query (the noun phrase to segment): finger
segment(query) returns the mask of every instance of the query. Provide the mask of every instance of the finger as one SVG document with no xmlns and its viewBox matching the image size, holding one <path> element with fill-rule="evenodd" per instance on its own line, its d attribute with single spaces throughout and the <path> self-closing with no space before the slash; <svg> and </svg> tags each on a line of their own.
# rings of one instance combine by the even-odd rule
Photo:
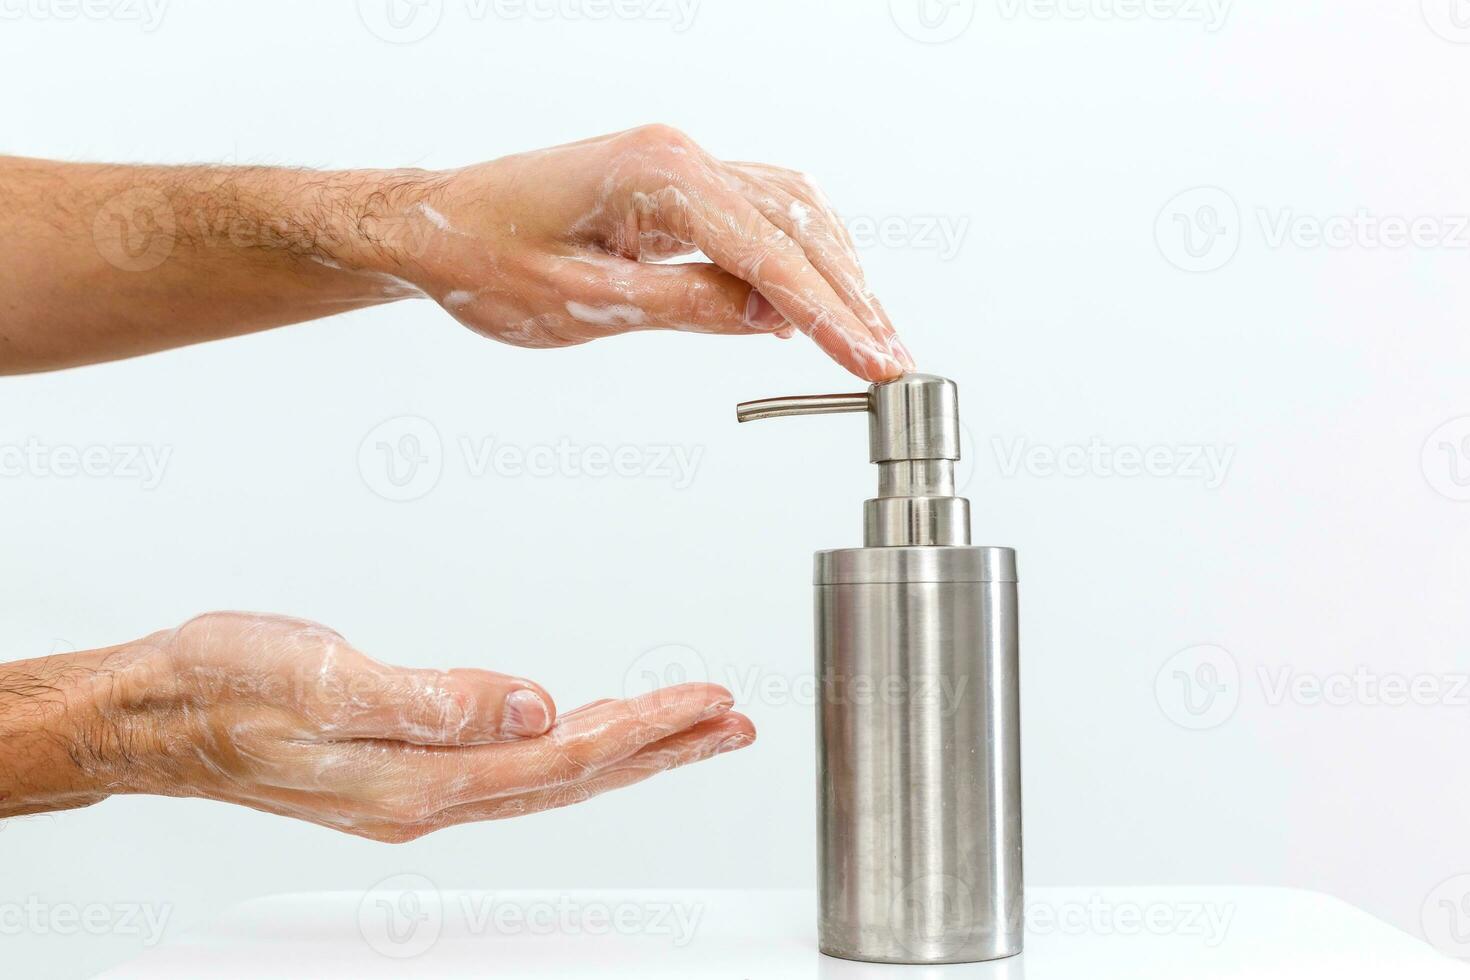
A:
<svg viewBox="0 0 1470 980">
<path fill-rule="evenodd" d="M 416 746 L 395 742 L 359 741 L 295 746 L 285 784 L 256 781 L 233 795 L 235 801 L 373 839 L 394 841 L 411 839 L 446 824 L 445 813 L 493 812 L 504 802 L 503 817 L 551 807 L 547 802 L 574 784 L 632 772 L 642 773 L 630 783 L 671 768 L 750 744 L 755 735 L 750 719 L 729 710 L 728 698 L 688 690 L 712 685 L 685 685 L 646 696 L 657 712 L 678 705 L 701 704 L 704 719 L 647 742 L 626 755 L 602 767 L 576 767 L 579 777 L 545 784 L 545 769 L 533 763 L 529 769 L 522 753 L 511 759 L 513 749 L 545 741 L 462 747 Z M 482 798 L 465 792 L 472 778 L 489 776 L 497 792 Z M 598 703 L 561 717 L 559 728 L 574 716 L 586 716 L 605 704 Z M 679 721 L 650 721 L 649 735 Z M 556 806 L 575 801 L 577 791 L 569 791 Z M 617 723 L 603 717 L 595 723 L 611 730 Z M 629 706 L 632 702 L 608 701 L 607 705 Z M 603 747 L 610 749 L 615 732 Z"/>
<path fill-rule="evenodd" d="M 308 714 L 317 722 L 317 736 L 323 739 L 382 739 L 424 745 L 465 745 L 541 735 L 550 729 L 555 719 L 554 703 L 547 691 L 529 680 L 480 669 L 435 670 L 400 668 L 382 664 L 354 652 L 323 663 Z"/>
<path fill-rule="evenodd" d="M 482 787 L 481 798 L 528 791 L 575 781 L 631 756 L 645 746 L 730 712 L 734 699 L 724 687 L 705 683 L 689 683 L 662 689 L 630 699 L 614 701 L 593 707 L 558 725 L 540 739 L 501 747 L 497 759 L 504 758 L 503 775 L 493 785 Z"/>
<path fill-rule="evenodd" d="M 856 244 L 847 225 L 838 218 L 836 210 L 819 185 L 801 172 L 761 162 L 735 161 L 726 165 L 762 178 L 767 182 L 782 188 L 795 197 L 808 203 L 824 213 L 839 233 L 848 250 L 856 255 Z"/>
<path fill-rule="evenodd" d="M 570 711 L 562 713 L 558 716 L 559 720 L 565 720 L 591 708 L 611 702 L 615 699 L 605 698 L 595 700 Z"/>
<path fill-rule="evenodd" d="M 735 229 L 709 212 L 703 215 L 703 226 L 696 226 L 695 237 L 703 250 L 714 260 L 753 284 L 787 320 L 805 333 L 840 364 L 869 381 L 881 381 L 903 374 L 903 366 L 873 329 L 864 324 L 815 267 L 798 244 L 738 193 L 727 190 L 720 207 L 734 218 Z"/>
<path fill-rule="evenodd" d="M 854 307 L 866 321 L 870 313 L 877 319 L 877 312 L 868 291 L 855 244 L 847 228 L 830 208 L 814 186 L 801 184 L 796 174 L 771 167 L 747 163 L 729 163 L 728 167 L 740 177 L 742 191 L 765 216 L 799 243 L 812 258 L 814 249 L 822 252 L 823 264 L 817 267 L 839 293 L 855 295 L 859 302 Z"/>
<path fill-rule="evenodd" d="M 542 737 L 481 745 L 418 745 L 393 740 L 357 739 L 316 746 L 315 760 L 302 763 L 312 771 L 313 788 L 355 800 L 370 814 L 398 822 L 418 821 L 450 806 L 532 791 L 581 779 L 632 754 L 648 744 L 728 712 L 734 702 L 727 690 L 712 684 L 692 683 L 658 690 L 636 698 L 595 705 L 561 721 Z"/>
<path fill-rule="evenodd" d="M 593 330 L 665 329 L 708 334 L 739 334 L 772 333 L 789 326 L 784 318 L 752 285 L 711 263 L 649 264 L 604 254 L 595 260 L 596 275 L 579 274 L 567 282 L 563 291 L 578 298 L 566 305 L 571 316 Z"/>
<path fill-rule="evenodd" d="M 417 835 L 460 824 L 519 816 L 583 802 L 608 791 L 636 784 L 662 773 L 748 746 L 756 740 L 755 730 L 750 718 L 731 712 L 646 746 L 625 760 L 577 782 L 509 797 L 448 808 L 413 829 Z"/>
<path fill-rule="evenodd" d="M 845 228 L 831 211 L 816 200 L 812 191 L 794 184 L 767 179 L 745 166 L 736 165 L 745 195 L 768 220 L 801 246 L 808 259 L 832 288 L 907 369 L 913 369 L 915 365 L 884 311 L 868 287 L 859 261 Z M 802 190 L 806 196 L 797 195 L 796 190 Z"/>
<path fill-rule="evenodd" d="M 889 331 L 889 344 L 894 353 L 912 369 L 916 366 L 911 355 L 896 331 L 882 303 L 867 286 L 858 255 L 856 243 L 847 224 L 843 222 L 823 190 L 805 174 L 789 169 L 761 163 L 736 163 L 730 165 L 765 179 L 767 184 L 783 190 L 792 197 L 820 213 L 829 228 L 834 229 L 858 274 L 858 285 L 868 305 L 872 307 Z"/>
<path fill-rule="evenodd" d="M 715 173 L 694 172 L 699 189 L 691 194 L 672 186 L 640 198 L 638 204 L 677 238 L 692 241 L 717 264 L 752 285 L 791 323 L 814 340 L 831 358 L 868 381 L 884 381 L 903 374 L 903 365 L 858 318 L 808 260 L 799 245 L 769 221 L 750 202 Z"/>
</svg>

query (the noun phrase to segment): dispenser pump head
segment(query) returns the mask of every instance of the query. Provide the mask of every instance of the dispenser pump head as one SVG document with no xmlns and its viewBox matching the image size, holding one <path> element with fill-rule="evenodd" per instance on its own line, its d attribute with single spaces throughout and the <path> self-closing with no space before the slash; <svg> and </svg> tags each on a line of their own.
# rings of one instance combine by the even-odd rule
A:
<svg viewBox="0 0 1470 980">
<path fill-rule="evenodd" d="M 736 407 L 739 422 L 796 415 L 866 412 L 869 417 L 869 460 L 879 465 L 879 494 L 865 503 L 865 547 L 928 546 L 961 546 L 970 544 L 969 501 L 955 495 L 954 464 L 960 457 L 960 431 L 956 385 L 950 380 L 932 375 L 910 374 L 893 381 L 873 385 L 864 393 L 777 398 L 743 403 Z"/>
</svg>

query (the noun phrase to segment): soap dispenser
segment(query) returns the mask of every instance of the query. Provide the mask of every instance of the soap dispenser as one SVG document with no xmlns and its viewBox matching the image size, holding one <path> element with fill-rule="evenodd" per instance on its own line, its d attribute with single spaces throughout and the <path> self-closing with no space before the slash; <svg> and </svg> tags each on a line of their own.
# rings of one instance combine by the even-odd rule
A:
<svg viewBox="0 0 1470 980">
<path fill-rule="evenodd" d="M 739 422 L 796 415 L 867 412 L 871 461 L 879 466 L 878 495 L 864 504 L 864 547 L 817 552 L 814 569 L 818 758 L 819 943 L 823 953 L 856 961 L 931 964 L 972 962 L 1010 957 L 1022 949 L 1023 909 L 1016 562 L 1013 549 L 970 545 L 969 501 L 956 495 L 954 468 L 961 451 L 956 385 L 946 378 L 912 373 L 860 393 L 768 399 L 738 405 Z"/>
</svg>

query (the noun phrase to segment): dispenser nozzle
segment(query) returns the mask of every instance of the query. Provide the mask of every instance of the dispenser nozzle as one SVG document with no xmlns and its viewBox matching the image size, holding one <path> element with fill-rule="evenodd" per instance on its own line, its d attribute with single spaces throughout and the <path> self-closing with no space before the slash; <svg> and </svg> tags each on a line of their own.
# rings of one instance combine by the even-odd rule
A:
<svg viewBox="0 0 1470 980">
<path fill-rule="evenodd" d="M 867 392 L 829 395 L 794 396 L 746 402 L 737 406 L 737 419 L 741 422 L 789 416 L 868 412 L 870 460 L 880 466 L 879 497 L 868 502 L 865 511 L 865 540 L 869 546 L 938 545 L 969 544 L 969 503 L 955 494 L 953 463 L 960 458 L 960 433 L 956 389 L 953 381 L 932 375 L 910 374 L 894 381 L 873 385 Z"/>
<path fill-rule="evenodd" d="M 869 392 L 845 394 L 798 396 L 774 398 L 745 402 L 736 406 L 737 421 L 742 422 L 799 415 L 811 415 L 866 412 L 871 408 Z"/>
</svg>

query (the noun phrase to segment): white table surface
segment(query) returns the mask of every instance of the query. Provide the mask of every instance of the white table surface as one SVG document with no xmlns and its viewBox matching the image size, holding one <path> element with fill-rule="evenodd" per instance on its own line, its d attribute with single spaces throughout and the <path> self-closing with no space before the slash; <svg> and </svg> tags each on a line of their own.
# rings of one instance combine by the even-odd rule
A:
<svg viewBox="0 0 1470 980">
<path fill-rule="evenodd" d="M 815 948 L 815 893 L 799 891 L 438 891 L 414 876 L 401 876 L 366 892 L 328 892 L 275 896 L 244 902 L 204 929 L 183 934 L 102 978 L 371 978 L 384 977 L 718 978 L 722 980 L 867 980 L 874 977 L 994 980 L 1194 980 L 1329 977 L 1335 980 L 1468 978 L 1470 968 L 1340 900 L 1300 890 L 1269 888 L 1036 888 L 1028 890 L 1026 951 L 1019 957 L 987 964 L 943 967 L 879 966 L 822 957 Z"/>
</svg>

